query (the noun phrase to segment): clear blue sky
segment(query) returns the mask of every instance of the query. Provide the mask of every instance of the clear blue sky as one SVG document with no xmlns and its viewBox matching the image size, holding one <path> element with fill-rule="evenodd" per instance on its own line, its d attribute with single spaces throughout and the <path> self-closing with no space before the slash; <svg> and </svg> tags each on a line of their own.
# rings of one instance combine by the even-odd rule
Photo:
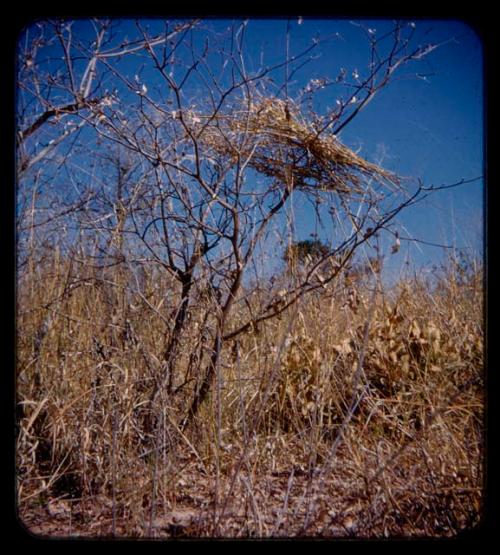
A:
<svg viewBox="0 0 500 555">
<path fill-rule="evenodd" d="M 414 30 L 413 45 L 436 43 L 442 45 L 423 60 L 401 68 L 392 81 L 340 134 L 341 140 L 369 160 L 376 162 L 413 182 L 420 178 L 426 185 L 443 185 L 483 175 L 483 75 L 481 42 L 472 29 L 458 21 L 415 20 L 407 23 L 407 29 Z M 289 91 L 291 97 L 312 78 L 335 78 L 343 68 L 348 76 L 366 74 L 369 57 L 369 34 L 380 36 L 393 26 L 391 21 L 312 19 L 296 17 L 289 19 L 252 19 L 246 27 L 247 67 L 249 71 L 280 61 L 285 53 L 286 31 L 289 24 L 289 48 L 292 55 L 309 46 L 313 38 L 330 36 L 330 40 L 320 43 L 314 51 L 314 60 L 298 71 Z M 430 200 L 409 210 L 399 220 L 406 230 L 401 234 L 426 241 L 471 249 L 481 256 L 483 236 L 483 181 L 479 181 L 433 195 Z M 392 270 L 397 270 L 408 256 L 416 266 L 433 264 L 443 256 L 443 249 L 403 241 L 400 253 L 391 258 Z M 125 59 L 123 67 L 132 79 L 138 73 L 151 91 L 154 85 L 154 76 L 144 58 Z M 319 111 L 334 107 L 337 99 L 347 92 L 342 86 L 327 87 L 318 98 L 317 107 Z M 313 215 L 304 208 L 298 207 L 297 239 L 306 239 L 314 229 Z M 134 22 L 123 20 L 116 41 L 122 42 L 124 34 L 137 35 Z M 213 20 L 202 23 L 204 29 L 222 30 L 232 24 L 231 20 Z M 141 26 L 161 32 L 164 23 L 157 21 L 141 21 Z M 81 21 L 72 30 L 84 36 L 91 28 L 89 22 Z M 285 71 L 275 75 L 278 86 Z M 201 41 L 206 30 L 200 30 L 198 36 Z"/>
</svg>

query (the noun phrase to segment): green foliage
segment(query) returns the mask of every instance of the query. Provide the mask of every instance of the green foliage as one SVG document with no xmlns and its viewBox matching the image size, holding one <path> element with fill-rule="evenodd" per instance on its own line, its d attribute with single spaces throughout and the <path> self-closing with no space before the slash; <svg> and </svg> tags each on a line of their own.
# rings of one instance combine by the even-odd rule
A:
<svg viewBox="0 0 500 555">
<path fill-rule="evenodd" d="M 283 257 L 289 266 L 297 265 L 301 266 L 306 265 L 312 261 L 316 261 L 328 255 L 329 251 L 329 248 L 319 240 L 305 240 L 303 241 L 296 242 L 289 246 L 287 248 Z"/>
</svg>

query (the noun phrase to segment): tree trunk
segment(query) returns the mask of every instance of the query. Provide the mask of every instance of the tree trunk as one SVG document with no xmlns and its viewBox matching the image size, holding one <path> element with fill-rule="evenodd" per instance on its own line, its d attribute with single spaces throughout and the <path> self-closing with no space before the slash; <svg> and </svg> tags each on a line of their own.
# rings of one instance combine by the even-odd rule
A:
<svg viewBox="0 0 500 555">
<path fill-rule="evenodd" d="M 227 299 L 222 309 L 220 317 L 217 323 L 217 328 L 216 335 L 213 346 L 213 351 L 208 365 L 205 371 L 203 381 L 194 398 L 188 411 L 180 425 L 180 429 L 184 431 L 197 414 L 201 405 L 202 405 L 209 393 L 213 383 L 223 345 L 223 337 L 226 323 L 234 301 L 240 288 L 242 275 L 242 270 L 240 267 L 237 271 Z"/>
</svg>

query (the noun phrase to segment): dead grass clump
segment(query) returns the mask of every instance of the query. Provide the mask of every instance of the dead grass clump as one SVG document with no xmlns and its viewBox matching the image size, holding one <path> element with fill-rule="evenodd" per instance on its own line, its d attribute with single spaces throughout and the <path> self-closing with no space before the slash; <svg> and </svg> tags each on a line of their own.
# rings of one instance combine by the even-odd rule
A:
<svg viewBox="0 0 500 555">
<path fill-rule="evenodd" d="M 280 366 L 280 373 L 276 399 L 276 412 L 277 420 L 285 430 L 295 423 L 305 419 L 316 410 L 322 410 L 320 395 L 320 379 L 321 351 L 311 338 L 300 332 L 294 337 L 289 337 L 287 349 Z"/>
<path fill-rule="evenodd" d="M 272 178 L 285 187 L 310 188 L 335 191 L 349 195 L 362 192 L 361 186 L 362 178 L 369 177 L 395 185 L 398 181 L 395 176 L 376 165 L 368 162 L 343 145 L 335 135 L 324 132 L 320 135 L 314 127 L 304 119 L 290 101 L 286 102 L 276 98 L 264 98 L 259 102 L 247 107 L 243 104 L 229 116 L 222 116 L 207 125 L 200 124 L 200 140 L 219 155 L 240 159 L 260 173 Z"/>
</svg>

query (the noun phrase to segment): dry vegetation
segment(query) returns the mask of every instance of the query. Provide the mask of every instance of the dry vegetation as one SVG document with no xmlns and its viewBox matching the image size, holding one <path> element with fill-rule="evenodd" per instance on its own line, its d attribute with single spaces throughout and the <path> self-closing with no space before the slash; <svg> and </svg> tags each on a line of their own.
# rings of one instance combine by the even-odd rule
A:
<svg viewBox="0 0 500 555">
<path fill-rule="evenodd" d="M 429 281 L 416 278 L 389 287 L 381 280 L 386 238 L 393 241 L 392 254 L 400 248 L 396 216 L 432 193 L 478 179 L 440 186 L 411 185 L 343 145 L 338 136 L 403 65 L 420 61 L 438 46 L 411 46 L 416 26 L 396 21 L 378 39 L 366 29 L 370 54 L 365 73 L 311 80 L 290 96 L 296 70 L 315 59 L 312 52 L 324 43 L 316 38 L 300 52 L 291 54 L 287 29 L 284 58 L 250 72 L 245 69 L 245 21 L 216 33 L 198 21 L 165 24 L 159 36 L 131 23 L 120 45 L 119 23 L 95 20 L 80 37 L 79 24 L 48 20 L 29 31 L 19 53 L 18 161 L 17 392 L 17 488 L 19 516 L 31 532 L 49 536 L 182 537 L 347 537 L 452 536 L 476 526 L 481 517 L 483 474 L 483 368 L 482 267 L 453 260 Z M 327 243 L 293 240 L 304 232 L 293 213 L 298 204 L 310 204 L 311 215 L 325 232 Z M 316 114 L 312 97 L 328 84 L 339 86 L 334 108 Z M 45 64 L 45 57 L 59 57 L 63 64 Z"/>
<path fill-rule="evenodd" d="M 361 186 L 363 177 L 397 183 L 396 176 L 376 165 L 368 162 L 343 145 L 333 133 L 326 134 L 304 117 L 291 101 L 256 96 L 256 101 L 237 106 L 230 117 L 225 116 L 216 119 L 214 124 L 210 124 L 210 118 L 191 115 L 192 120 L 199 121 L 198 130 L 201 141 L 219 155 L 228 156 L 235 162 L 239 159 L 247 159 L 249 165 L 261 174 L 289 185 L 292 181 L 297 189 L 326 190 L 341 192 L 352 196 L 356 193 L 366 193 L 366 187 Z"/>
<path fill-rule="evenodd" d="M 181 433 L 177 425 L 193 392 L 191 385 L 211 346 L 210 327 L 204 322 L 211 309 L 210 295 L 201 288 L 190 310 L 189 331 L 183 336 L 173 392 L 156 400 L 159 418 L 153 431 L 150 424 L 151 398 L 160 379 L 165 325 L 179 293 L 177 285 L 160 273 L 147 273 L 139 296 L 132 275 L 121 268 L 95 269 L 85 260 L 71 261 L 56 250 L 41 263 L 33 266 L 19 279 L 17 368 L 18 374 L 18 500 L 20 517 L 32 532 L 50 535 L 188 537 L 320 537 L 449 536 L 474 527 L 480 521 L 483 479 L 483 333 L 481 269 L 451 264 L 430 284 L 414 278 L 385 291 L 376 274 L 354 280 L 344 277 L 234 340 L 225 342 L 214 387 L 190 427 Z M 257 303 L 258 290 L 247 301 Z M 231 317 L 238 323 L 238 308 Z"/>
</svg>

